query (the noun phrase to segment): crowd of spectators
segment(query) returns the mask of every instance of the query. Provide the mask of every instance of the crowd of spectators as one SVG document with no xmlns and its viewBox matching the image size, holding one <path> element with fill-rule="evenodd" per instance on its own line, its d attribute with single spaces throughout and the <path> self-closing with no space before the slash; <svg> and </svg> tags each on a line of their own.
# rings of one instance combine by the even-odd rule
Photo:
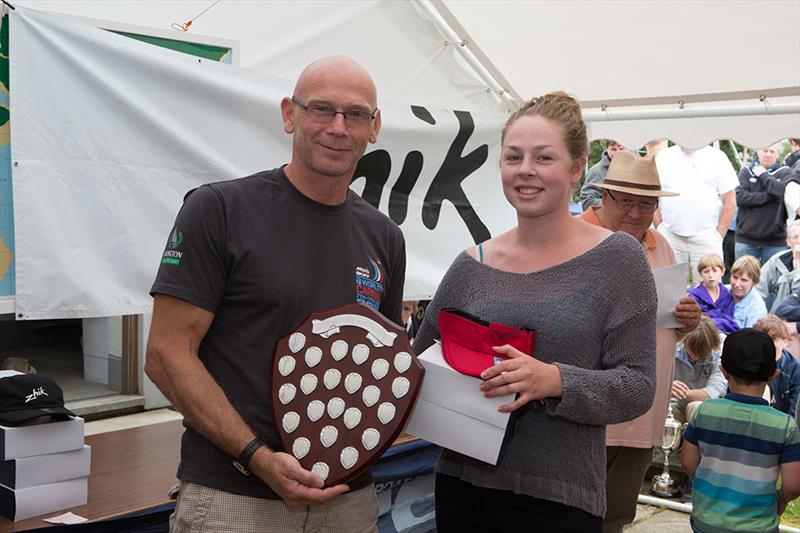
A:
<svg viewBox="0 0 800 533">
<path fill-rule="evenodd" d="M 652 223 L 671 245 L 676 259 L 689 265 L 690 294 L 700 306 L 704 314 L 699 326 L 681 339 L 676 348 L 671 403 L 673 413 L 680 421 L 688 421 L 700 402 L 723 396 L 730 391 L 720 369 L 721 346 L 726 336 L 742 328 L 755 328 L 769 335 L 775 342 L 778 377 L 765 389 L 764 396 L 771 406 L 794 417 L 797 413 L 800 394 L 800 138 L 788 139 L 788 153 L 780 142 L 753 152 L 752 161 L 745 161 L 737 174 L 727 155 L 714 146 L 692 149 L 676 145 L 667 147 L 666 140 L 648 143 L 646 153 L 655 155 L 662 188 L 680 194 L 660 197 Z M 582 207 L 587 210 L 600 205 L 603 182 L 614 157 L 626 148 L 616 141 L 608 141 L 600 160 L 588 170 L 580 195 Z M 723 239 L 733 240 L 731 263 L 723 259 Z"/>
</svg>

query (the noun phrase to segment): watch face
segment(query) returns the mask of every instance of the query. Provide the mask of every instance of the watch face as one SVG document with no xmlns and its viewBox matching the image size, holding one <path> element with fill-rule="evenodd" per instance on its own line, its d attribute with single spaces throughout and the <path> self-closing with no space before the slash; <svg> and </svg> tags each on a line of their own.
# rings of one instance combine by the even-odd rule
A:
<svg viewBox="0 0 800 533">
<path fill-rule="evenodd" d="M 279 341 L 275 351 L 272 383 L 274 418 L 284 451 L 293 455 L 304 468 L 322 476 L 326 487 L 345 482 L 355 477 L 376 460 L 394 441 L 402 430 L 412 409 L 423 378 L 424 370 L 412 349 L 405 331 L 369 306 L 354 303 L 330 310 L 312 313 L 297 329 Z"/>
</svg>

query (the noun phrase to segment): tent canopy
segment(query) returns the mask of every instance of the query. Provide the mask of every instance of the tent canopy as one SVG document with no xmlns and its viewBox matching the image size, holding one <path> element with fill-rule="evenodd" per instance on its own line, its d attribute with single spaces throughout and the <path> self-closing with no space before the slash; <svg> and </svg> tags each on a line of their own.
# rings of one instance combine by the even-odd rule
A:
<svg viewBox="0 0 800 533">
<path fill-rule="evenodd" d="M 800 134 L 800 35 L 792 25 L 800 16 L 799 2 L 576 2 L 338 1 L 250 2 L 236 1 L 19 1 L 35 10 L 17 9 L 10 32 L 11 139 L 14 209 L 13 231 L 16 242 L 16 318 L 90 317 L 146 312 L 151 303 L 146 293 L 168 228 L 186 190 L 206 182 L 237 177 L 287 161 L 289 143 L 278 121 L 278 103 L 306 63 L 323 56 L 342 53 L 362 63 L 376 78 L 384 120 L 379 142 L 367 155 L 353 188 L 394 219 L 406 235 L 409 255 L 406 297 L 429 298 L 453 257 L 470 244 L 484 240 L 514 223 L 496 179 L 500 131 L 507 112 L 530 97 L 560 88 L 582 99 L 594 138 L 614 139 L 632 148 L 663 136 L 690 148 L 728 137 L 755 149 Z M 191 35 L 241 43 L 234 54 L 243 70 L 143 44 L 93 27 L 183 37 L 169 28 L 192 20 Z M 95 20 L 89 26 L 42 14 L 42 9 Z M 11 213 L 0 209 L 0 223 Z"/>
<path fill-rule="evenodd" d="M 189 32 L 240 41 L 242 67 L 293 81 L 305 64 L 321 56 L 340 53 L 357 59 L 374 75 L 382 100 L 472 111 L 508 110 L 528 98 L 554 90 L 565 90 L 583 101 L 594 138 L 612 138 L 632 147 L 665 136 L 680 144 L 696 147 L 721 138 L 731 138 L 755 149 L 789 136 L 800 136 L 800 2 L 793 0 L 752 1 L 624 0 L 606 2 L 541 0 L 469 1 L 460 0 L 408 1 L 280 1 L 258 2 L 223 0 L 192 22 Z M 42 10 L 165 29 L 192 19 L 212 4 L 211 0 L 194 1 L 66 0 L 19 0 L 19 4 Z M 477 73 L 475 63 L 495 80 L 496 86 Z"/>
</svg>

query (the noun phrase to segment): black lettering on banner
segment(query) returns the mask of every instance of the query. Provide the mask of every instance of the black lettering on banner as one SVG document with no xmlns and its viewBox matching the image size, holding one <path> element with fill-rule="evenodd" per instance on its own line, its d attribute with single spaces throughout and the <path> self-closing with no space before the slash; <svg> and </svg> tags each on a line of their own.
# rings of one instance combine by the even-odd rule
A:
<svg viewBox="0 0 800 533">
<path fill-rule="evenodd" d="M 383 189 L 388 179 L 391 169 L 391 159 L 387 150 L 376 150 L 366 154 L 359 160 L 352 179 L 351 183 L 360 177 L 366 177 L 366 182 L 361 197 L 378 210 Z"/>
<path fill-rule="evenodd" d="M 422 220 L 427 228 L 433 229 L 437 226 L 443 201 L 447 200 L 451 202 L 467 226 L 473 239 L 476 244 L 488 240 L 491 236 L 489 230 L 483 223 L 471 205 L 461 186 L 462 181 L 485 163 L 488 157 L 488 145 L 483 144 L 465 156 L 461 156 L 469 138 L 474 130 L 474 122 L 470 113 L 462 111 L 453 111 L 459 122 L 459 132 L 451 145 L 439 170 L 435 176 L 425 197 L 422 213 Z"/>
<path fill-rule="evenodd" d="M 474 120 L 469 112 L 454 111 L 459 123 L 459 130 L 429 188 L 424 198 L 421 216 L 424 225 L 432 231 L 438 225 L 442 204 L 446 200 L 451 202 L 466 225 L 475 243 L 482 242 L 490 238 L 490 233 L 473 208 L 461 186 L 462 182 L 485 163 L 488 157 L 488 145 L 483 144 L 468 154 L 462 155 L 467 142 L 475 129 Z M 363 156 L 359 161 L 351 182 L 365 176 L 366 181 L 362 197 L 377 209 L 380 204 L 382 193 L 391 171 L 391 157 L 387 150 L 376 150 Z M 413 150 L 406 155 L 400 174 L 390 193 L 389 204 L 389 216 L 398 226 L 407 218 L 408 199 L 421 174 L 424 158 L 421 151 Z M 425 107 L 411 106 L 412 113 L 421 120 L 432 125 L 437 124 L 434 118 Z"/>
<path fill-rule="evenodd" d="M 425 108 L 421 106 L 411 106 L 412 114 L 419 119 L 428 123 L 428 124 L 435 125 L 436 122 L 435 119 L 429 111 Z"/>
<path fill-rule="evenodd" d="M 421 173 L 423 165 L 423 155 L 420 151 L 414 150 L 407 154 L 400 174 L 390 193 L 389 208 L 389 216 L 398 225 L 402 224 L 407 216 L 409 196 Z"/>
</svg>

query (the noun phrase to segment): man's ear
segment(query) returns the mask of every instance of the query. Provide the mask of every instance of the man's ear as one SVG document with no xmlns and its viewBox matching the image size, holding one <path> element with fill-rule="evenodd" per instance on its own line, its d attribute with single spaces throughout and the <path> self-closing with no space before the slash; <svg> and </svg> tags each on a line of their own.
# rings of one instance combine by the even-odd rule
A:
<svg viewBox="0 0 800 533">
<path fill-rule="evenodd" d="M 372 127 L 369 138 L 369 142 L 373 144 L 377 142 L 378 134 L 382 123 L 381 118 L 381 114 L 380 110 L 378 110 L 372 124 Z"/>
<path fill-rule="evenodd" d="M 294 116 L 295 106 L 290 97 L 284 97 L 281 101 L 280 105 L 283 128 L 286 134 L 291 134 L 294 132 Z"/>
</svg>

